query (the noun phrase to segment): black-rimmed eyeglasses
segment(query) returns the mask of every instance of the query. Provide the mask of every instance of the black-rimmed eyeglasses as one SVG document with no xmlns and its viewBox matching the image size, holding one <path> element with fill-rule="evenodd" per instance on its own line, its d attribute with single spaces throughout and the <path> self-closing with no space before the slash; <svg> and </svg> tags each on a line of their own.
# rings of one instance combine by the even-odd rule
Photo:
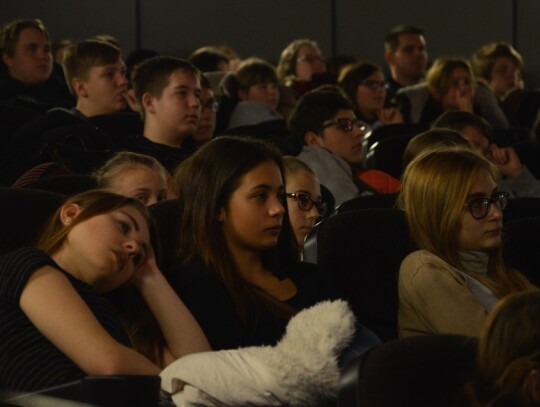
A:
<svg viewBox="0 0 540 407">
<path fill-rule="evenodd" d="M 389 82 L 384 81 L 370 80 L 365 80 L 361 82 L 360 81 L 360 85 L 366 86 L 368 88 L 373 91 L 378 90 L 376 89 L 380 88 L 384 90 L 388 90 L 390 86 Z"/>
<path fill-rule="evenodd" d="M 311 210 L 314 206 L 316 207 L 320 217 L 324 217 L 328 209 L 328 205 L 326 202 L 313 200 L 309 194 L 303 193 L 285 193 L 286 197 L 295 199 L 297 202 L 298 208 L 303 211 L 307 211 Z"/>
<path fill-rule="evenodd" d="M 351 132 L 353 131 L 355 124 L 362 132 L 366 132 L 368 130 L 368 126 L 362 121 L 358 119 L 339 118 L 324 122 L 319 131 L 319 132 L 329 127 L 336 126 L 341 130 L 345 132 Z"/>
<path fill-rule="evenodd" d="M 500 191 L 495 193 L 489 198 L 475 198 L 468 201 L 465 205 L 469 210 L 474 219 L 480 220 L 486 217 L 491 209 L 491 205 L 495 204 L 499 210 L 503 210 L 507 205 L 508 201 L 509 193 Z"/>
</svg>

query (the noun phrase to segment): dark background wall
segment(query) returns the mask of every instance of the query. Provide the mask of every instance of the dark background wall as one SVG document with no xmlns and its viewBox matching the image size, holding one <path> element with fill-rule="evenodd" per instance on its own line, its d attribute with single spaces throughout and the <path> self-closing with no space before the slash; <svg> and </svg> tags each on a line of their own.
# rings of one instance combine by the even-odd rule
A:
<svg viewBox="0 0 540 407">
<path fill-rule="evenodd" d="M 383 43 L 385 34 L 396 24 L 416 24 L 425 30 L 430 60 L 443 56 L 469 56 L 484 43 L 491 41 L 506 41 L 512 43 L 524 57 L 527 87 L 540 87 L 540 54 L 537 43 L 539 30 L 537 20 L 540 13 L 540 0 L 455 0 L 451 1 L 407 0 L 366 1 L 356 0 L 83 0 L 0 0 L 0 24 L 16 18 L 40 17 L 44 20 L 54 39 L 65 38 L 82 39 L 107 32 L 120 40 L 126 54 L 138 47 L 151 48 L 160 52 L 185 57 L 193 50 L 203 45 L 227 43 L 236 48 L 243 57 L 255 55 L 276 63 L 283 48 L 293 39 L 309 37 L 316 40 L 326 56 L 337 54 L 351 54 L 361 59 L 383 64 Z"/>
</svg>

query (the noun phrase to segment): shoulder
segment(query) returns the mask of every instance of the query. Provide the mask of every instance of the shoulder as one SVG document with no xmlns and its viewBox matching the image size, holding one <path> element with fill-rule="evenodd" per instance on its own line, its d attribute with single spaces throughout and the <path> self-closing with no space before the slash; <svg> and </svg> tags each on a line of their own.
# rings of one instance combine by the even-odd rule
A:
<svg viewBox="0 0 540 407">
<path fill-rule="evenodd" d="M 432 253 L 426 250 L 418 250 L 408 255 L 402 262 L 400 268 L 400 276 L 403 275 L 414 278 L 432 269 L 449 269 L 452 267 L 439 257 Z"/>
</svg>

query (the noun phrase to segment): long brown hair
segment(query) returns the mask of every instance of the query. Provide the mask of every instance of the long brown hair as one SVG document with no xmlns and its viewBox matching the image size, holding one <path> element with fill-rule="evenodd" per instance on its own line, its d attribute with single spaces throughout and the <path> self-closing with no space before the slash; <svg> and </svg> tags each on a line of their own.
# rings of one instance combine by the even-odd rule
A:
<svg viewBox="0 0 540 407">
<path fill-rule="evenodd" d="M 270 310 L 272 314 L 281 317 L 290 317 L 294 311 L 287 305 L 275 299 L 243 279 L 237 270 L 226 243 L 221 223 L 216 218 L 222 208 L 227 208 L 231 196 L 240 184 L 242 177 L 259 164 L 268 161 L 275 162 L 283 175 L 282 159 L 280 153 L 273 147 L 262 141 L 244 137 L 217 137 L 205 145 L 179 166 L 174 176 L 178 199 L 180 203 L 180 240 L 178 253 L 181 266 L 188 266 L 194 259 L 199 258 L 220 276 L 232 298 L 241 320 L 248 326 L 255 327 L 263 309 Z M 261 254 L 264 266 L 274 271 L 284 263 L 298 261 L 298 249 L 295 237 L 287 215 L 283 219 L 282 229 L 276 247 Z"/>
<path fill-rule="evenodd" d="M 53 254 L 61 248 L 71 230 L 77 225 L 93 217 L 111 212 L 126 206 L 131 206 L 141 213 L 151 227 L 151 222 L 146 208 L 140 201 L 134 198 L 126 197 L 102 190 L 97 189 L 84 192 L 76 195 L 68 199 L 61 208 L 56 211 L 40 235 L 36 246 L 49 254 Z M 153 316 L 146 303 L 139 293 L 134 287 L 126 285 L 117 289 L 107 295 L 119 313 L 120 319 L 129 336 L 133 348 L 153 362 L 158 365 L 163 366 L 163 351 L 165 344 L 165 340 L 157 322 Z M 69 225 L 65 225 L 61 222 L 60 215 L 62 207 L 69 204 L 77 204 L 81 211 Z"/>
<path fill-rule="evenodd" d="M 452 150 L 444 149 L 428 152 L 417 157 L 407 166 L 403 178 L 398 203 L 405 213 L 413 239 L 419 247 L 436 255 L 454 267 L 466 273 L 470 273 L 459 260 L 458 229 L 465 204 L 474 181 L 481 171 L 487 171 L 496 182 L 499 178 L 499 171 L 493 164 L 477 152 L 470 150 Z M 505 268 L 502 256 L 502 245 L 489 253 L 488 276 L 474 275 L 475 278 L 485 285 L 499 298 L 511 292 L 529 288 L 530 284 L 519 272 Z"/>
</svg>

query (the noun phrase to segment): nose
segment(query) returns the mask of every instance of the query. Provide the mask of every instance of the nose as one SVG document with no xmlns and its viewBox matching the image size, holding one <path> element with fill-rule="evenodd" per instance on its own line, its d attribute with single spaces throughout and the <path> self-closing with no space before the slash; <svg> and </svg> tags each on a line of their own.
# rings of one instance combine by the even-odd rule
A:
<svg viewBox="0 0 540 407">
<path fill-rule="evenodd" d="M 141 249 L 141 245 L 134 239 L 127 239 L 124 244 L 124 248 L 125 248 L 130 257 L 132 257 L 140 253 Z"/>
<path fill-rule="evenodd" d="M 501 221 L 503 218 L 503 212 L 496 204 L 492 203 L 489 209 L 488 215 L 490 220 Z"/>
<path fill-rule="evenodd" d="M 201 106 L 199 97 L 194 93 L 188 97 L 188 103 L 190 107 L 194 107 L 200 109 Z"/>
<path fill-rule="evenodd" d="M 316 206 L 314 204 L 313 206 L 310 210 L 306 212 L 307 214 L 307 219 L 313 222 L 314 224 L 315 220 L 319 217 L 319 212 Z"/>
<path fill-rule="evenodd" d="M 271 216 L 283 216 L 285 212 L 285 209 L 283 204 L 280 199 L 276 196 L 272 199 L 270 203 L 269 212 Z"/>
<path fill-rule="evenodd" d="M 125 74 L 125 73 L 120 73 L 118 76 L 118 86 L 126 86 L 127 88 L 128 82 L 127 78 Z"/>
</svg>

